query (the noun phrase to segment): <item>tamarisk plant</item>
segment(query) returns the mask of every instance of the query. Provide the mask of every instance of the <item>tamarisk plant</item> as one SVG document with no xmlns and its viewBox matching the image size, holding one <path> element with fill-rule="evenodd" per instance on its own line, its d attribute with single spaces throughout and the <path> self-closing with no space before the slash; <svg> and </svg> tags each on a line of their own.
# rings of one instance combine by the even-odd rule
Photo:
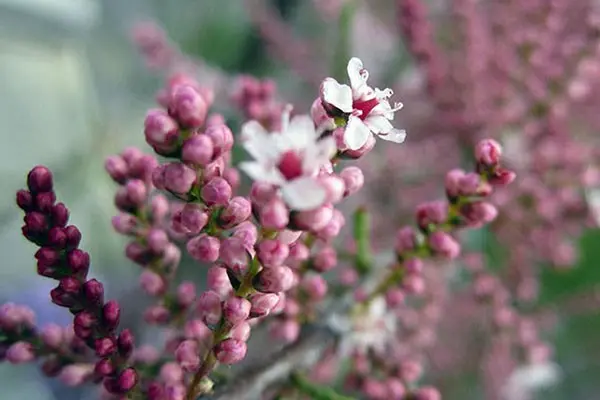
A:
<svg viewBox="0 0 600 400">
<path fill-rule="evenodd" d="M 367 398 L 372 399 L 435 400 L 441 396 L 438 390 L 419 381 L 424 365 L 403 348 L 401 331 L 403 307 L 410 307 L 409 297 L 420 298 L 427 288 L 422 274 L 424 259 L 453 260 L 461 254 L 456 232 L 461 229 L 477 228 L 494 220 L 499 211 L 488 200 L 495 187 L 508 185 L 516 175 L 501 166 L 501 147 L 495 140 L 483 140 L 475 147 L 473 171 L 449 171 L 445 182 L 446 200 L 421 203 L 415 212 L 416 226 L 398 229 L 394 262 L 386 267 L 377 264 L 369 232 L 368 204 L 354 211 L 354 244 L 349 252 L 336 247 L 335 239 L 342 234 L 347 220 L 339 206 L 364 185 L 364 176 L 354 160 L 368 156 L 379 138 L 393 145 L 404 142 L 406 133 L 390 123 L 403 104 L 388 102 L 394 92 L 369 87 L 367 71 L 357 57 L 348 62 L 349 85 L 326 77 L 308 115 L 296 114 L 291 106 L 269 108 L 269 113 L 252 112 L 247 115 L 265 115 L 261 120 L 248 120 L 240 129 L 229 127 L 222 116 L 210 111 L 215 94 L 187 75 L 173 75 L 158 95 L 158 107 L 147 112 L 143 132 L 154 156 L 132 147 L 106 159 L 105 169 L 118 186 L 114 200 L 119 213 L 112 220 L 115 231 L 129 239 L 124 254 L 141 268 L 139 285 L 154 300 L 144 313 L 145 323 L 162 327 L 168 334 L 162 350 L 144 345 L 135 348 L 132 332 L 119 328 L 120 304 L 105 300 L 102 282 L 88 278 L 90 255 L 79 248 L 81 233 L 74 225 L 68 225 L 68 208 L 57 200 L 50 170 L 36 165 L 27 175 L 27 189 L 17 192 L 17 204 L 25 213 L 22 235 L 40 248 L 35 254 L 38 275 L 58 281 L 50 296 L 51 302 L 72 312 L 73 325 L 64 329 L 55 325 L 37 328 L 30 309 L 8 303 L 0 311 L 0 355 L 11 364 L 41 361 L 43 372 L 72 385 L 100 383 L 105 397 L 158 400 L 190 400 L 213 395 L 226 398 L 227 389 L 247 381 L 232 375 L 221 385 L 229 365 L 240 363 L 252 349 L 248 342 L 252 331 L 265 324 L 273 338 L 299 349 L 307 342 L 303 327 L 326 326 L 334 341 L 307 362 L 308 349 L 288 359 L 285 352 L 269 361 L 273 367 L 285 360 L 287 373 L 276 373 L 274 397 L 296 392 L 315 399 Z M 206 288 L 199 288 L 195 281 L 175 281 L 182 250 L 206 268 Z M 347 394 L 317 383 L 344 361 L 350 361 L 344 376 Z M 232 148 L 237 141 L 252 159 L 233 166 Z M 338 307 L 333 315 L 327 315 L 325 305 L 345 296 L 353 299 L 351 306 Z M 254 93 L 261 82 L 244 77 L 240 85 L 251 85 L 239 93 Z M 324 274 L 344 264 L 334 288 Z M 248 191 L 242 190 L 240 170 L 254 181 Z M 229 398 L 255 398 L 259 395 L 250 390 Z M 279 121 L 274 121 L 273 110 L 278 110 Z M 238 95 L 236 104 L 248 103 Z"/>
</svg>

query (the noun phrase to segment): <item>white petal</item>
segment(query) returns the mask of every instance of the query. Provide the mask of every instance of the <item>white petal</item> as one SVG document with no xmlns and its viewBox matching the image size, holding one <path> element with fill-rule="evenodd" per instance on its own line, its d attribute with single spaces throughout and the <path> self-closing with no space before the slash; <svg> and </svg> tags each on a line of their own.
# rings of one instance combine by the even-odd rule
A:
<svg viewBox="0 0 600 400">
<path fill-rule="evenodd" d="M 337 150 L 337 146 L 333 137 L 327 137 L 306 148 L 303 161 L 303 171 L 307 174 L 311 174 L 328 164 L 331 159 L 335 154 Z"/>
<path fill-rule="evenodd" d="M 368 139 L 371 134 L 369 127 L 364 124 L 359 118 L 351 116 L 345 129 L 344 136 L 344 141 L 348 148 L 352 150 L 357 150 L 364 146 Z"/>
<path fill-rule="evenodd" d="M 337 108 L 345 113 L 350 113 L 352 110 L 352 89 L 348 85 L 340 84 L 333 78 L 326 78 L 322 84 L 322 95 L 325 102 Z"/>
<path fill-rule="evenodd" d="M 259 160 L 268 159 L 276 151 L 271 144 L 269 145 L 270 140 L 269 139 L 270 135 L 261 124 L 253 120 L 243 124 L 241 131 L 241 143 L 244 148 L 254 159 Z"/>
<path fill-rule="evenodd" d="M 285 201 L 291 209 L 302 211 L 313 210 L 324 204 L 327 194 L 325 189 L 314 179 L 310 177 L 302 177 L 289 182 L 282 186 L 282 194 Z"/>
<path fill-rule="evenodd" d="M 281 175 L 277 169 L 271 168 L 267 168 L 265 165 L 258 162 L 248 161 L 250 162 L 241 162 L 238 167 L 245 172 L 252 180 L 259 181 L 279 185 L 285 182 L 285 179 Z"/>
<path fill-rule="evenodd" d="M 282 231 L 277 235 L 277 239 L 281 242 L 290 245 L 297 241 L 303 232 L 301 231 L 294 231 L 286 229 Z"/>
<path fill-rule="evenodd" d="M 347 71 L 352 89 L 354 90 L 365 84 L 366 80 L 363 72 L 364 68 L 362 61 L 358 57 L 354 57 L 349 60 L 347 67 Z M 368 74 L 365 76 L 368 77 Z"/>
<path fill-rule="evenodd" d="M 290 142 L 291 147 L 297 149 L 303 149 L 313 143 L 317 138 L 313 120 L 307 115 L 300 115 L 294 117 L 290 122 L 287 130 L 282 133 L 285 139 Z"/>
<path fill-rule="evenodd" d="M 378 135 L 379 138 L 388 141 L 396 143 L 403 143 L 406 137 L 406 130 L 392 129 L 389 133 L 385 134 L 382 134 Z"/>
<path fill-rule="evenodd" d="M 393 126 L 387 118 L 382 115 L 373 115 L 369 114 L 369 117 L 366 118 L 364 122 L 374 134 L 386 134 L 392 130 Z"/>
</svg>

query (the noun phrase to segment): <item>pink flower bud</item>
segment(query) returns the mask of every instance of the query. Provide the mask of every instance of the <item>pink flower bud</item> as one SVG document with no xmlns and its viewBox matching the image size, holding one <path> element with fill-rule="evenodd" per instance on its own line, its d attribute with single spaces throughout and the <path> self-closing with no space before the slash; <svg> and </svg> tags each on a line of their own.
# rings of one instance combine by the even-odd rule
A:
<svg viewBox="0 0 600 400">
<path fill-rule="evenodd" d="M 146 244 L 150 250 L 155 254 L 162 254 L 169 243 L 169 239 L 166 232 L 164 230 L 156 228 L 152 228 L 146 235 Z"/>
<path fill-rule="evenodd" d="M 228 205 L 224 208 L 219 217 L 221 224 L 223 228 L 230 228 L 237 225 L 246 220 L 250 217 L 252 212 L 251 205 L 250 201 L 243 197 L 235 197 L 231 199 Z"/>
<path fill-rule="evenodd" d="M 333 175 L 325 175 L 318 178 L 321 185 L 325 188 L 327 196 L 325 200 L 326 202 L 334 204 L 339 202 L 344 196 L 346 190 L 345 183 L 344 179 L 340 177 Z"/>
<path fill-rule="evenodd" d="M 364 176 L 362 171 L 359 167 L 350 166 L 345 168 L 340 172 L 340 176 L 344 182 L 345 191 L 344 195 L 349 196 L 359 191 L 363 187 L 364 183 Z"/>
<path fill-rule="evenodd" d="M 206 225 L 209 219 L 208 214 L 203 209 L 203 207 L 197 204 L 187 203 L 173 218 L 173 226 L 174 230 L 180 233 L 193 234 L 198 234 Z"/>
<path fill-rule="evenodd" d="M 92 375 L 93 371 L 93 367 L 88 364 L 72 364 L 66 366 L 62 369 L 58 378 L 61 382 L 67 386 L 71 387 L 78 386 L 82 384 Z"/>
<path fill-rule="evenodd" d="M 42 340 L 45 345 L 51 348 L 59 348 L 63 344 L 64 338 L 63 331 L 62 327 L 61 327 L 56 324 L 51 323 L 43 327 L 40 334 Z"/>
<path fill-rule="evenodd" d="M 279 297 L 275 294 L 271 293 L 256 293 L 251 296 L 250 299 L 252 305 L 251 310 L 251 317 L 255 318 L 268 315 L 271 311 L 276 305 L 279 301 Z"/>
<path fill-rule="evenodd" d="M 475 157 L 478 162 L 488 167 L 497 165 L 500 161 L 501 156 L 502 152 L 502 148 L 500 144 L 496 141 L 492 139 L 484 139 L 477 144 L 475 148 Z"/>
<path fill-rule="evenodd" d="M 433 251 L 449 259 L 453 259 L 457 257 L 460 253 L 460 244 L 453 238 L 448 234 L 442 231 L 438 231 L 432 233 L 428 238 L 428 242 Z"/>
<path fill-rule="evenodd" d="M 182 160 L 186 163 L 196 166 L 203 167 L 209 164 L 213 160 L 214 152 L 214 146 L 212 141 L 207 135 L 195 135 L 185 141 L 182 150 Z"/>
<path fill-rule="evenodd" d="M 234 168 L 226 168 L 223 172 L 223 177 L 230 185 L 234 191 L 239 187 L 241 180 L 240 174 L 238 170 Z"/>
<path fill-rule="evenodd" d="M 152 324 L 163 324 L 169 321 L 170 313 L 168 309 L 163 306 L 156 305 L 158 306 L 153 306 L 146 309 L 144 313 L 144 319 L 147 323 Z"/>
<path fill-rule="evenodd" d="M 297 226 L 304 230 L 308 230 L 317 231 L 324 228 L 331 220 L 333 216 L 333 206 L 330 204 L 326 204 L 314 210 L 306 211 L 302 211 L 295 214 L 293 221 Z"/>
<path fill-rule="evenodd" d="M 215 177 L 208 182 L 201 190 L 201 196 L 204 201 L 208 206 L 217 205 L 227 205 L 231 197 L 232 193 L 232 189 L 228 182 L 224 179 L 220 177 Z"/>
<path fill-rule="evenodd" d="M 423 294 L 425 290 L 425 282 L 422 276 L 414 274 L 408 274 L 404 277 L 402 286 L 408 293 L 413 294 L 418 296 Z"/>
<path fill-rule="evenodd" d="M 285 343 L 291 343 L 295 341 L 298 337 L 300 333 L 300 324 L 296 320 L 290 319 L 285 319 L 281 320 L 276 320 L 272 321 L 269 327 L 269 332 L 272 337 Z"/>
<path fill-rule="evenodd" d="M 177 289 L 176 295 L 178 304 L 183 307 L 187 307 L 191 305 L 194 301 L 196 297 L 196 287 L 193 282 L 185 281 L 180 284 Z"/>
<path fill-rule="evenodd" d="M 240 224 L 234 228 L 233 232 L 233 236 L 240 239 L 243 243 L 246 248 L 253 248 L 257 240 L 258 236 L 258 231 L 256 227 L 251 221 L 245 221 Z"/>
<path fill-rule="evenodd" d="M 318 127 L 332 118 L 328 114 L 323 106 L 323 105 L 320 97 L 315 99 L 311 106 L 310 113 L 311 117 L 313 120 L 314 124 Z"/>
<path fill-rule="evenodd" d="M 337 254 L 336 250 L 332 247 L 325 247 L 318 252 L 314 257 L 312 267 L 316 270 L 320 272 L 325 272 L 330 270 L 337 265 Z"/>
<path fill-rule="evenodd" d="M 290 267 L 294 268 L 298 268 L 303 262 L 309 259 L 310 255 L 310 251 L 307 246 L 300 242 L 296 242 L 289 246 L 289 254 L 287 263 Z"/>
<path fill-rule="evenodd" d="M 245 342 L 249 339 L 251 331 L 251 327 L 249 323 L 245 321 L 240 323 L 233 327 L 233 328 L 230 332 L 230 338 L 240 340 Z"/>
<path fill-rule="evenodd" d="M 246 320 L 250 313 L 251 307 L 251 303 L 246 299 L 238 297 L 231 297 L 225 301 L 223 305 L 223 314 L 226 320 L 233 326 L 234 326 Z"/>
<path fill-rule="evenodd" d="M 221 298 L 226 296 L 232 292 L 233 288 L 231 285 L 226 269 L 218 266 L 213 266 L 208 270 L 207 279 L 207 283 L 208 289 L 215 292 L 219 294 Z"/>
<path fill-rule="evenodd" d="M 112 155 L 108 157 L 105 161 L 105 169 L 114 181 L 121 184 L 125 182 L 128 176 L 128 167 L 126 162 L 119 156 Z"/>
<path fill-rule="evenodd" d="M 140 207 L 145 203 L 147 196 L 148 192 L 145 184 L 142 180 L 134 179 L 128 181 L 126 185 L 124 186 L 126 199 L 128 204 L 135 207 Z"/>
<path fill-rule="evenodd" d="M 115 339 L 111 337 L 103 337 L 105 338 L 96 339 L 95 344 L 95 352 L 98 357 L 106 357 L 110 356 L 117 351 L 117 345 Z"/>
<path fill-rule="evenodd" d="M 275 197 L 277 193 L 277 189 L 273 185 L 259 181 L 255 181 L 252 185 L 250 193 L 250 198 L 252 202 L 256 205 L 260 207 L 264 206 L 265 204 Z"/>
<path fill-rule="evenodd" d="M 227 125 L 223 124 L 216 124 L 211 126 L 206 130 L 205 135 L 209 137 L 213 141 L 214 145 L 215 156 L 217 157 L 231 150 L 233 146 L 234 142 L 233 134 Z"/>
<path fill-rule="evenodd" d="M 190 128 L 201 127 L 204 123 L 207 115 L 208 109 L 206 101 L 195 88 L 189 85 L 179 85 L 173 90 L 169 106 L 169 113 L 183 125 Z"/>
<path fill-rule="evenodd" d="M 147 113 L 144 123 L 144 132 L 147 143 L 151 146 L 164 151 L 173 151 L 177 144 L 178 132 L 178 125 L 164 110 L 154 109 Z"/>
<path fill-rule="evenodd" d="M 405 296 L 404 291 L 398 288 L 392 288 L 385 293 L 385 298 L 388 309 L 389 308 L 393 309 L 399 306 L 404 304 Z"/>
<path fill-rule="evenodd" d="M 214 325 L 218 324 L 221 318 L 222 313 L 220 296 L 216 292 L 208 291 L 201 294 L 198 300 L 197 309 L 198 314 L 202 321 L 208 325 Z"/>
<path fill-rule="evenodd" d="M 502 168 L 497 168 L 494 174 L 490 179 L 490 183 L 503 186 L 507 185 L 513 182 L 516 178 L 516 173 L 512 171 Z"/>
<path fill-rule="evenodd" d="M 175 352 L 175 356 L 177 361 L 183 370 L 190 372 L 195 371 L 199 366 L 200 362 L 199 351 L 198 346 L 196 341 L 186 340 L 179 344 Z"/>
<path fill-rule="evenodd" d="M 364 393 L 369 400 L 387 400 L 387 387 L 383 382 L 376 380 L 372 378 L 366 378 L 363 383 L 361 388 Z"/>
<path fill-rule="evenodd" d="M 425 386 L 416 390 L 413 394 L 414 398 L 417 400 L 440 400 L 443 398 L 442 397 L 439 391 L 435 388 L 427 386 Z"/>
<path fill-rule="evenodd" d="M 10 363 L 15 364 L 19 364 L 29 362 L 35 360 L 35 354 L 33 348 L 31 344 L 23 341 L 20 341 L 13 344 L 7 349 L 6 354 L 6 358 Z"/>
<path fill-rule="evenodd" d="M 417 244 L 417 239 L 415 231 L 410 227 L 407 226 L 402 228 L 398 231 L 396 236 L 395 251 L 399 254 L 410 251 L 414 250 Z"/>
<path fill-rule="evenodd" d="M 267 229 L 281 230 L 285 228 L 289 222 L 289 210 L 283 201 L 278 198 L 273 198 L 264 205 L 260 211 L 260 221 L 262 226 Z"/>
<path fill-rule="evenodd" d="M 247 351 L 247 347 L 246 342 L 235 339 L 227 339 L 215 346 L 215 355 L 218 361 L 222 363 L 227 365 L 234 364 L 240 362 L 245 356 Z"/>
<path fill-rule="evenodd" d="M 230 237 L 222 241 L 219 256 L 224 265 L 236 274 L 240 276 L 246 273 L 247 269 L 248 269 L 249 257 L 248 251 L 241 239 L 234 237 Z"/>
<path fill-rule="evenodd" d="M 202 342 L 212 337 L 212 332 L 201 320 L 197 319 L 187 321 L 184 327 L 184 336 L 188 339 L 193 339 Z"/>
<path fill-rule="evenodd" d="M 423 261 L 419 258 L 413 257 L 403 261 L 403 266 L 407 273 L 415 274 L 419 274 L 422 272 L 423 268 Z"/>
<path fill-rule="evenodd" d="M 223 172 L 225 168 L 225 161 L 223 157 L 219 157 L 205 167 L 203 173 L 203 178 L 204 182 L 207 182 L 214 178 L 221 177 Z"/>
<path fill-rule="evenodd" d="M 400 374 L 403 380 L 408 383 L 413 383 L 417 381 L 422 376 L 423 372 L 423 368 L 420 362 L 410 360 L 406 360 L 401 363 L 400 368 Z"/>
<path fill-rule="evenodd" d="M 271 293 L 276 293 L 289 290 L 293 286 L 295 279 L 294 274 L 290 268 L 286 266 L 274 266 L 262 270 L 258 275 L 258 282 L 255 287 L 262 292 Z"/>
<path fill-rule="evenodd" d="M 174 362 L 166 362 L 161 368 L 159 374 L 160 379 L 165 383 L 170 384 L 176 384 L 181 383 L 184 377 L 184 372 L 180 365 Z"/>
<path fill-rule="evenodd" d="M 358 282 L 359 277 L 357 271 L 353 268 L 348 267 L 341 269 L 339 272 L 338 278 L 340 283 L 341 284 L 345 286 L 352 286 Z"/>
<path fill-rule="evenodd" d="M 496 207 L 489 203 L 480 201 L 468 204 L 461 208 L 461 213 L 467 220 L 468 225 L 472 227 L 479 227 L 483 225 L 487 224 L 495 220 L 498 214 L 498 211 Z"/>
<path fill-rule="evenodd" d="M 341 229 L 345 224 L 345 219 L 341 211 L 334 209 L 332 218 L 328 224 L 322 229 L 317 232 L 317 234 L 321 239 L 326 240 L 330 240 L 334 238 L 339 235 Z"/>
<path fill-rule="evenodd" d="M 396 399 L 401 400 L 406 393 L 406 389 L 404 385 L 400 379 L 396 378 L 391 378 L 384 381 L 387 388 L 387 399 L 396 400 Z"/>
<path fill-rule="evenodd" d="M 418 205 L 416 211 L 416 215 L 417 223 L 422 229 L 427 230 L 431 224 L 436 225 L 442 224 L 447 221 L 448 215 L 448 204 L 444 201 L 433 201 Z"/>
<path fill-rule="evenodd" d="M 164 170 L 164 187 L 168 190 L 176 194 L 187 194 L 196 182 L 197 177 L 195 171 L 182 163 L 175 162 L 167 164 Z M 156 186 L 156 179 L 154 180 Z M 158 189 L 161 187 L 157 185 Z"/>
<path fill-rule="evenodd" d="M 453 198 L 458 196 L 460 192 L 461 182 L 462 178 L 465 176 L 465 172 L 460 169 L 454 169 L 449 171 L 446 175 L 445 180 L 445 184 L 446 192 L 448 197 Z"/>
<path fill-rule="evenodd" d="M 221 245 L 218 238 L 206 234 L 202 234 L 189 240 L 186 245 L 186 248 L 189 254 L 195 259 L 201 262 L 213 262 L 217 260 L 219 256 Z"/>
<path fill-rule="evenodd" d="M 137 219 L 133 216 L 129 214 L 121 213 L 112 218 L 112 225 L 116 232 L 121 234 L 128 235 L 134 233 L 135 229 L 137 225 Z"/>
<path fill-rule="evenodd" d="M 257 255 L 261 263 L 265 267 L 269 267 L 282 265 L 288 256 L 289 254 L 289 246 L 276 239 L 265 239 L 258 244 Z"/>
<path fill-rule="evenodd" d="M 477 195 L 478 193 L 481 182 L 481 178 L 479 174 L 473 173 L 467 173 L 459 180 L 458 187 L 458 195 L 469 196 Z"/>
<path fill-rule="evenodd" d="M 323 299 L 327 293 L 328 288 L 327 281 L 320 275 L 313 275 L 305 278 L 301 284 L 304 291 L 313 301 L 318 301 Z"/>
</svg>

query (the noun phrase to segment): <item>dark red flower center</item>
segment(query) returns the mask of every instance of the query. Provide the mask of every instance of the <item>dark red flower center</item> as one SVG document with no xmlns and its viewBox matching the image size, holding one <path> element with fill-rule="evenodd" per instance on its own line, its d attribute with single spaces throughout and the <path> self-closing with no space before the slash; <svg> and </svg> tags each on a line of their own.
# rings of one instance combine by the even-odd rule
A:
<svg viewBox="0 0 600 400">
<path fill-rule="evenodd" d="M 379 100 L 375 97 L 371 98 L 373 99 L 365 100 L 354 100 L 353 105 L 353 109 L 361 111 L 361 115 L 358 117 L 362 120 L 366 119 L 366 118 L 374 107 L 375 107 L 379 104 Z"/>
<path fill-rule="evenodd" d="M 294 151 L 290 150 L 282 154 L 278 163 L 277 167 L 282 174 L 287 180 L 291 180 L 302 176 L 302 160 L 301 156 Z"/>
</svg>

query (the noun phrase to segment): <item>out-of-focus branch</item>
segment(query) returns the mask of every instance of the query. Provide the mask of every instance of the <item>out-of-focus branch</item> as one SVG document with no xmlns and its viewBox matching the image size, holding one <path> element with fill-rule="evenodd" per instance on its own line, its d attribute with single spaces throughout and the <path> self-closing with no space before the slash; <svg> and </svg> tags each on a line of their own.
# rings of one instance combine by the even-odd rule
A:
<svg viewBox="0 0 600 400">
<path fill-rule="evenodd" d="M 258 400 L 266 389 L 286 382 L 289 378 L 292 372 L 315 365 L 320 359 L 321 354 L 336 340 L 336 334 L 331 330 L 323 326 L 308 326 L 297 341 L 291 345 L 284 348 L 270 357 L 256 364 L 249 366 L 239 374 L 232 379 L 233 384 L 227 386 L 210 397 L 203 397 L 203 399 L 220 400 Z"/>
</svg>

